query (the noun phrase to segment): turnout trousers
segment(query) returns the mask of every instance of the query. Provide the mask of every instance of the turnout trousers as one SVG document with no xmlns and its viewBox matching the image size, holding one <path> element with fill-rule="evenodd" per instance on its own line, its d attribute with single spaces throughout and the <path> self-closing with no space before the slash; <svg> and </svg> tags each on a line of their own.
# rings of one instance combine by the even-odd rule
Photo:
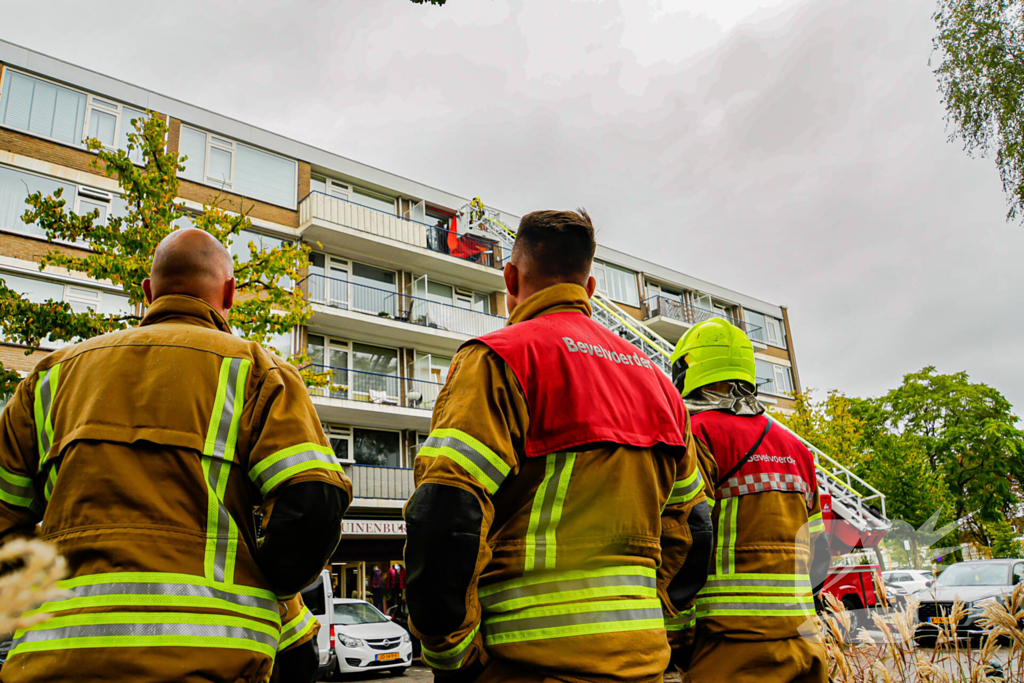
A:
<svg viewBox="0 0 1024 683">
<path fill-rule="evenodd" d="M 775 640 L 748 641 L 725 638 L 709 638 L 698 635 L 690 666 L 682 680 L 695 683 L 828 683 L 828 672 L 823 643 L 797 637 Z"/>
</svg>

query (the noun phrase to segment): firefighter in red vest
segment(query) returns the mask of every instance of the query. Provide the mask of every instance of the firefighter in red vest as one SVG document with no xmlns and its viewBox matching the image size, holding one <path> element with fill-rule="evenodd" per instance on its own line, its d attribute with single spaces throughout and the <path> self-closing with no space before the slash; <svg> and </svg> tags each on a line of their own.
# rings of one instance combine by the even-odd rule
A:
<svg viewBox="0 0 1024 683">
<path fill-rule="evenodd" d="M 407 504 L 407 597 L 412 629 L 422 643 L 423 658 L 440 681 L 541 681 L 660 682 L 670 659 L 662 609 L 672 618 L 691 603 L 706 579 L 711 541 L 710 517 L 685 407 L 667 377 L 639 350 L 592 320 L 594 231 L 588 214 L 580 212 L 541 211 L 523 217 L 505 277 L 510 318 L 508 327 L 465 344 L 454 358 L 446 384 L 436 401 L 431 433 L 415 460 L 416 491 Z"/>
<path fill-rule="evenodd" d="M 676 662 L 682 662 L 693 682 L 766 683 L 826 683 L 827 671 L 823 646 L 807 623 L 815 614 L 813 597 L 826 579 L 830 557 L 823 522 L 812 454 L 794 436 L 772 424 L 756 396 L 756 368 L 752 345 L 744 332 L 724 319 L 713 319 L 694 326 L 680 341 L 672 357 L 674 382 L 686 401 L 713 509 L 714 543 L 710 574 L 696 601 L 696 632 L 674 631 L 672 620 L 668 625 Z"/>
</svg>

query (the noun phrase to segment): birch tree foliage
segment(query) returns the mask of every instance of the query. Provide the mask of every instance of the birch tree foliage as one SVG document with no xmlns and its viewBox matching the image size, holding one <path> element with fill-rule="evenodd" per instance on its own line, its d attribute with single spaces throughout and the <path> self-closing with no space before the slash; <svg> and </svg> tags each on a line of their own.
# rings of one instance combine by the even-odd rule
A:
<svg viewBox="0 0 1024 683">
<path fill-rule="evenodd" d="M 967 153 L 985 157 L 994 156 L 1008 204 L 1007 221 L 1024 218 L 1024 113 L 1024 4 L 1019 0 L 939 0 L 934 17 L 938 31 L 934 41 L 933 65 L 947 114 L 947 126 L 951 129 L 950 140 L 961 140 Z"/>
</svg>

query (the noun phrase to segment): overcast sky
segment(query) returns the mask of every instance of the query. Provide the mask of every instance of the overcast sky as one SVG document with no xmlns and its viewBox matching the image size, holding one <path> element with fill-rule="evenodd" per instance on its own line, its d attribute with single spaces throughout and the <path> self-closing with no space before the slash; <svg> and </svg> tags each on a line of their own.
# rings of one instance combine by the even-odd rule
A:
<svg viewBox="0 0 1024 683">
<path fill-rule="evenodd" d="M 174 3 L 37 1 L 4 8 L 0 37 L 420 181 L 518 213 L 541 208 L 588 207 L 602 243 L 789 308 L 804 386 L 875 396 L 898 384 L 903 374 L 934 364 L 943 372 L 963 371 L 1002 390 L 1024 413 L 1024 317 L 1019 302 L 1024 283 L 1024 227 L 1004 223 L 1005 204 L 993 161 L 967 158 L 958 144 L 947 142 L 943 109 L 930 68 L 933 0 L 451 0 L 443 9 L 396 0 L 268 3 L 178 0 Z"/>
</svg>

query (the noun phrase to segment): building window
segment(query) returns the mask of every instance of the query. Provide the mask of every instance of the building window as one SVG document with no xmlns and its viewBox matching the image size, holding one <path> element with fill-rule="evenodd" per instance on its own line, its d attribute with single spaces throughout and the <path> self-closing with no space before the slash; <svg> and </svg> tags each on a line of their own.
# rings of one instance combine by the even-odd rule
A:
<svg viewBox="0 0 1024 683">
<path fill-rule="evenodd" d="M 144 118 L 147 114 L 143 111 L 90 95 L 89 102 L 87 128 L 87 137 L 96 138 L 108 149 L 118 149 L 127 150 L 129 133 L 135 132 L 131 121 Z M 145 162 L 141 148 L 135 148 L 130 152 L 129 157 L 133 163 L 140 165 Z"/>
<path fill-rule="evenodd" d="M 605 263 L 595 261 L 593 264 L 592 273 L 597 282 L 597 291 L 612 300 L 633 307 L 639 307 L 639 294 L 636 273 Z"/>
<path fill-rule="evenodd" d="M 52 83 L 42 79 L 6 69 L 0 95 L 0 124 L 73 145 L 83 145 L 85 137 L 97 137 L 106 148 L 127 150 L 128 133 L 132 131 L 131 120 L 144 117 L 144 111 Z M 142 150 L 136 149 L 131 152 L 130 159 L 137 164 L 143 164 Z"/>
<path fill-rule="evenodd" d="M 357 187 L 352 187 L 353 193 L 351 197 L 351 201 L 366 207 L 378 210 L 393 215 L 396 213 L 396 200 L 392 197 L 370 190 Z"/>
<path fill-rule="evenodd" d="M 350 428 L 333 425 L 323 424 L 322 426 L 326 437 L 338 460 L 347 463 L 353 462 L 351 446 L 352 446 L 351 432 Z"/>
<path fill-rule="evenodd" d="M 490 297 L 486 294 L 430 280 L 428 275 L 424 275 L 414 281 L 413 295 L 419 298 L 433 303 L 467 309 L 486 314 L 490 314 Z"/>
<path fill-rule="evenodd" d="M 5 125 L 70 144 L 82 145 L 87 98 L 85 94 L 50 82 L 6 69 L 3 86 L 0 92 L 0 120 Z"/>
<path fill-rule="evenodd" d="M 400 432 L 393 431 L 353 428 L 353 456 L 356 464 L 376 466 L 395 467 L 401 467 L 401 445 Z"/>
<path fill-rule="evenodd" d="M 342 199 L 347 201 L 351 199 L 351 190 L 350 186 L 339 181 L 323 176 L 311 175 L 311 192 L 318 192 Z"/>
<path fill-rule="evenodd" d="M 452 361 L 451 357 L 443 356 L 435 354 L 416 352 L 415 357 L 415 378 L 421 380 L 443 384 L 446 382 Z"/>
<path fill-rule="evenodd" d="M 743 313 L 745 321 L 758 329 L 752 329 L 749 333 L 752 339 L 773 346 L 785 349 L 786 345 L 783 322 L 776 318 L 748 309 L 744 309 Z"/>
<path fill-rule="evenodd" d="M 84 215 L 96 210 L 100 213 L 94 224 L 101 225 L 105 224 L 110 214 L 124 215 L 126 204 L 120 196 L 85 186 L 79 186 L 61 181 L 5 167 L 0 166 L 0 230 L 6 230 L 35 237 L 46 238 L 44 231 L 35 224 L 26 224 L 20 219 L 29 206 L 24 202 L 29 195 L 38 191 L 44 196 L 53 196 L 58 189 L 62 189 L 61 199 L 65 201 L 65 208 L 79 215 Z M 83 240 L 76 243 L 80 246 L 87 247 L 87 243 Z"/>
<path fill-rule="evenodd" d="M 756 359 L 756 372 L 758 391 L 770 395 L 788 397 L 792 395 L 795 391 L 791 368 L 759 359 Z"/>
<path fill-rule="evenodd" d="M 768 342 L 770 345 L 786 349 L 785 329 L 782 321 L 772 317 L 766 316 L 766 330 Z"/>
<path fill-rule="evenodd" d="M 59 302 L 67 302 L 75 313 L 82 313 L 90 311 L 106 315 L 131 315 L 135 313 L 135 307 L 130 304 L 127 296 L 82 285 L 29 277 L 8 272 L 0 272 L 0 279 L 11 289 L 21 294 L 24 298 L 33 303 L 43 303 L 48 300 Z M 41 346 L 51 348 L 62 346 L 72 342 L 61 342 L 44 339 Z"/>
<path fill-rule="evenodd" d="M 179 142 L 179 154 L 189 157 L 185 163 L 185 170 L 180 173 L 182 178 L 215 186 L 249 197 L 294 209 L 297 184 L 297 165 L 295 161 L 206 132 L 182 124 Z"/>
<path fill-rule="evenodd" d="M 71 208 L 75 207 L 77 198 L 77 186 L 72 184 L 0 166 L 0 229 L 45 238 L 45 232 L 36 224 L 25 224 L 20 218 L 28 208 L 25 201 L 29 194 L 41 192 L 43 196 L 53 195 L 59 187 L 63 189 L 61 198 L 67 202 L 65 206 Z"/>
<path fill-rule="evenodd" d="M 322 371 L 331 373 L 331 381 L 334 386 L 330 390 L 330 397 L 334 398 L 392 405 L 398 405 L 400 385 L 398 370 L 398 353 L 395 349 L 326 338 L 320 335 L 309 334 L 307 345 L 307 353 L 312 363 L 320 367 Z M 323 390 L 317 390 L 321 396 L 327 393 Z"/>
</svg>

